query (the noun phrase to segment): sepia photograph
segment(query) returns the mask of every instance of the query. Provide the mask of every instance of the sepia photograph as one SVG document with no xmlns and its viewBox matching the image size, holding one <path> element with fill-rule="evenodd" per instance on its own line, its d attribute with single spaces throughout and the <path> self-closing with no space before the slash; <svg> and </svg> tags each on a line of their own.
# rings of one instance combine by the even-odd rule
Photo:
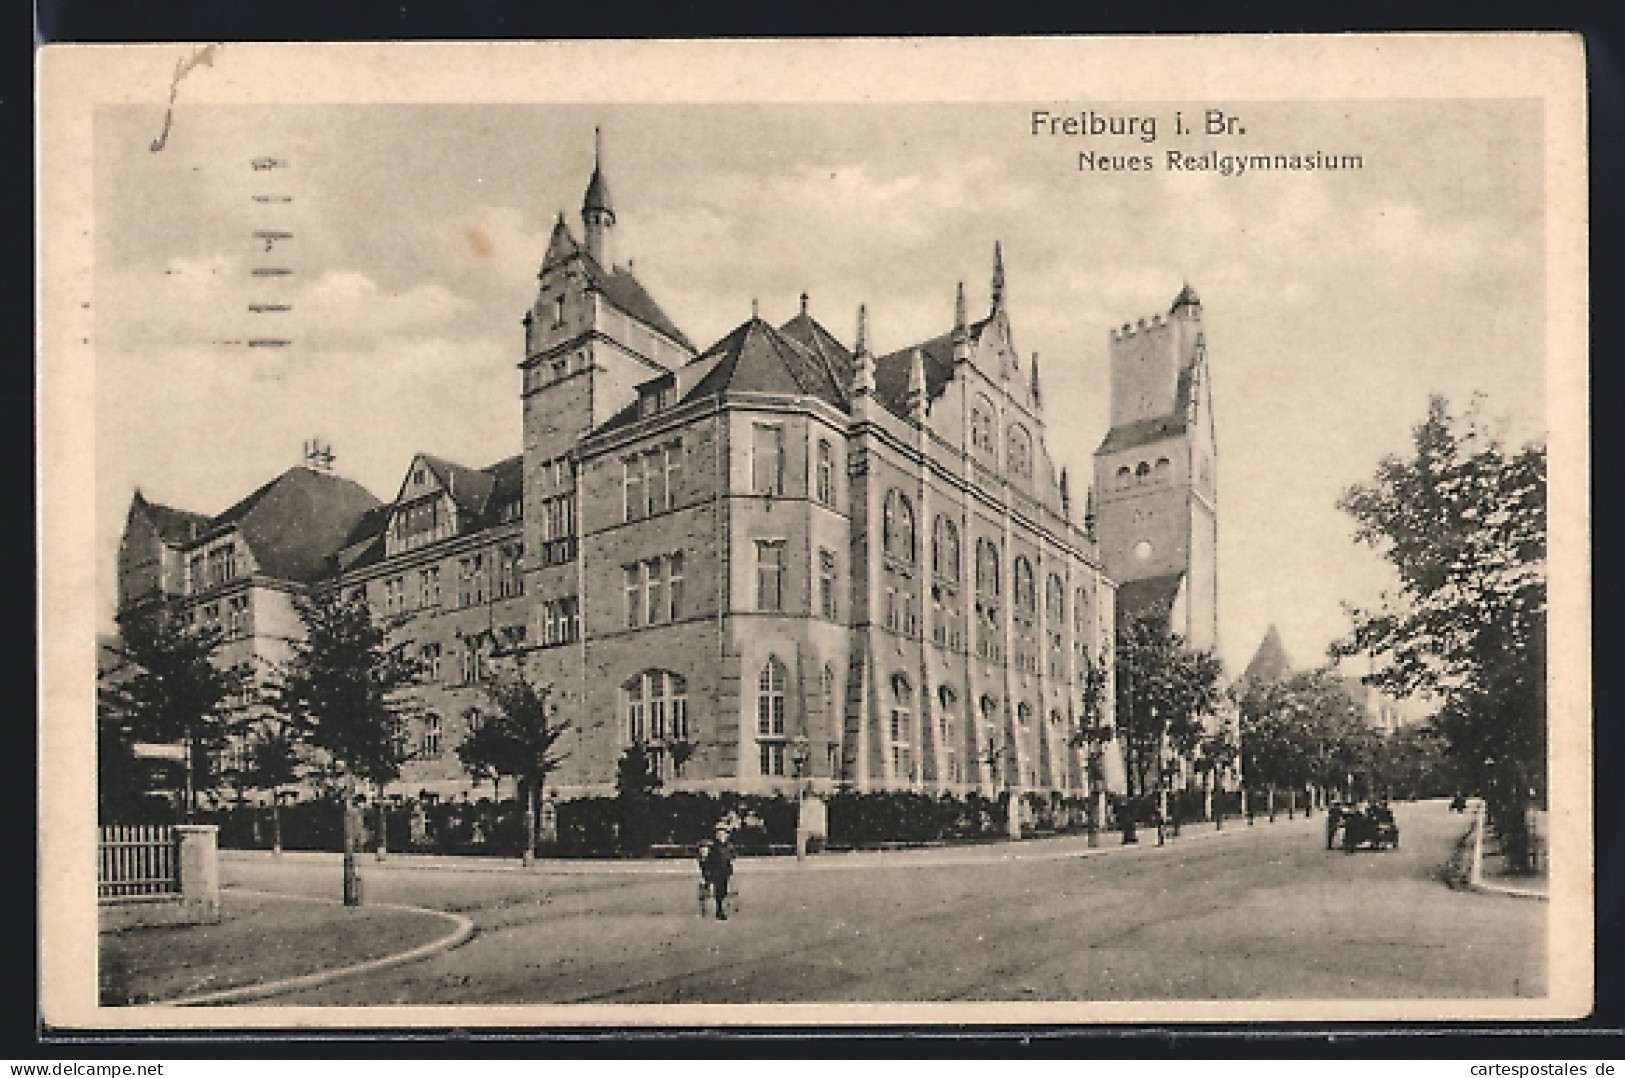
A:
<svg viewBox="0 0 1625 1078">
<path fill-rule="evenodd" d="M 69 1027 L 1533 1020 L 1586 1015 L 1592 990 L 1583 55 L 1559 34 L 1449 37 L 241 46 L 47 50 L 41 71 L 42 309 L 41 947 L 47 1020 Z"/>
</svg>

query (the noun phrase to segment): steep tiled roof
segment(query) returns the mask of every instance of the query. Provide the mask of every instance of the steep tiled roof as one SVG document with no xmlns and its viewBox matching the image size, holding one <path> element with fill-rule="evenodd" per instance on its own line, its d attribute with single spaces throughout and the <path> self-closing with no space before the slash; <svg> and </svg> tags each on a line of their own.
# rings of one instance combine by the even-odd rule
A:
<svg viewBox="0 0 1625 1078">
<path fill-rule="evenodd" d="M 1275 625 L 1271 625 L 1256 652 L 1244 671 L 1242 679 L 1272 682 L 1283 680 L 1291 674 L 1292 667 Z"/>
<path fill-rule="evenodd" d="M 653 328 L 690 349 L 693 345 L 630 272 L 620 267 L 604 268 L 575 240 L 561 216 L 555 224 L 543 263 L 543 272 L 574 258 L 579 258 L 593 286 L 614 306 L 631 317 Z"/>
<path fill-rule="evenodd" d="M 845 408 L 845 397 L 827 364 L 805 348 L 760 318 L 754 317 L 738 327 L 697 358 L 695 362 L 715 360 L 715 366 L 684 396 L 686 400 L 729 392 L 758 392 L 817 397 L 839 408 Z"/>
<path fill-rule="evenodd" d="M 894 414 L 907 417 L 907 395 L 913 351 L 917 348 L 922 352 L 928 402 L 939 399 L 953 376 L 953 331 L 945 333 L 878 358 L 875 362 L 875 389 L 877 398 Z M 990 316 L 967 326 L 971 342 L 978 342 L 994 316 Z"/>
<path fill-rule="evenodd" d="M 1097 450 L 1097 454 L 1107 454 L 1122 450 L 1150 444 L 1183 434 L 1187 428 L 1183 419 L 1176 416 L 1164 416 L 1139 421 L 1111 429 Z"/>
<path fill-rule="evenodd" d="M 188 543 L 209 530 L 210 520 L 206 515 L 177 509 L 147 500 L 138 490 L 134 497 L 136 503 L 165 543 L 173 546 Z"/>
<path fill-rule="evenodd" d="M 822 360 L 829 369 L 837 387 L 844 392 L 851 382 L 853 370 L 853 353 L 804 310 L 779 328 L 782 333 Z"/>
<path fill-rule="evenodd" d="M 1161 576 L 1148 578 L 1119 585 L 1116 594 L 1116 611 L 1119 622 L 1125 622 L 1132 618 L 1152 614 L 1165 617 L 1169 614 L 1177 597 L 1185 575 L 1183 571 Z"/>
<path fill-rule="evenodd" d="M 487 471 L 477 470 L 427 454 L 420 454 L 421 458 L 437 478 L 461 511 L 476 520 L 484 513 L 495 485 L 494 477 Z"/>
<path fill-rule="evenodd" d="M 595 283 L 608 301 L 625 313 L 657 330 L 688 348 L 693 347 L 688 339 L 629 271 L 617 266 L 606 272 L 584 251 L 581 259 L 587 265 Z"/>
<path fill-rule="evenodd" d="M 315 581 L 329 569 L 329 560 L 342 547 L 365 515 L 380 504 L 373 495 L 352 481 L 296 466 L 269 482 L 214 519 L 211 531 L 220 531 L 234 525 L 248 545 L 260 570 L 275 578 L 301 582 Z"/>
</svg>

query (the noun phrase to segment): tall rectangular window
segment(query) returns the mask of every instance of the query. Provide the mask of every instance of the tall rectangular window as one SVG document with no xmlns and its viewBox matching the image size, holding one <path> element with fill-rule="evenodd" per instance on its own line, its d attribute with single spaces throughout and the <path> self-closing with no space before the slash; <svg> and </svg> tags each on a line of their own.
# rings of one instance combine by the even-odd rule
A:
<svg viewBox="0 0 1625 1078">
<path fill-rule="evenodd" d="M 664 511 L 669 505 L 665 470 L 659 449 L 642 455 L 645 471 L 645 486 L 647 494 L 647 510 L 650 515 Z"/>
<path fill-rule="evenodd" d="M 782 426 L 755 424 L 752 447 L 753 482 L 752 489 L 756 494 L 782 495 L 784 491 L 784 430 Z"/>
<path fill-rule="evenodd" d="M 757 609 L 763 611 L 781 611 L 783 607 L 783 585 L 785 544 L 783 540 L 757 540 L 756 545 L 757 569 Z"/>
<path fill-rule="evenodd" d="M 682 615 L 683 565 L 683 553 L 679 551 L 668 556 L 669 578 L 668 585 L 669 619 L 675 623 Z"/>
<path fill-rule="evenodd" d="M 664 508 L 669 509 L 676 507 L 682 476 L 682 442 L 678 441 L 668 444 L 664 448 L 665 488 L 666 499 Z"/>
<path fill-rule="evenodd" d="M 822 548 L 819 552 L 819 580 L 820 612 L 824 618 L 834 620 L 837 616 L 837 603 L 836 558 L 834 552 Z"/>
<path fill-rule="evenodd" d="M 624 504 L 625 508 L 624 519 L 629 521 L 642 518 L 646 511 L 646 505 L 643 481 L 643 460 L 640 454 L 623 459 Z"/>
<path fill-rule="evenodd" d="M 818 442 L 815 487 L 817 500 L 824 505 L 834 505 L 833 449 L 831 443 L 825 439 Z"/>
<path fill-rule="evenodd" d="M 643 563 L 646 600 L 646 624 L 653 625 L 663 621 L 668 610 L 665 604 L 664 583 L 662 572 L 664 558 L 654 558 Z"/>
<path fill-rule="evenodd" d="M 625 598 L 626 628 L 636 628 L 640 626 L 644 606 L 641 579 L 642 563 L 623 566 L 623 583 Z"/>
</svg>

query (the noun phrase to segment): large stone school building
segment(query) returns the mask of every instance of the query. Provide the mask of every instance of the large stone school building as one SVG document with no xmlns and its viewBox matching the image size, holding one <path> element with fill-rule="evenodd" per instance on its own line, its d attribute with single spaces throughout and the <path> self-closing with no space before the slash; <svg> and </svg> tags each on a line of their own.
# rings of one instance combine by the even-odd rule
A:
<svg viewBox="0 0 1625 1078">
<path fill-rule="evenodd" d="M 971 318 L 962 285 L 936 337 L 876 356 L 859 309 L 849 345 L 814 317 L 807 301 L 781 326 L 754 315 L 711 345 L 697 349 L 613 252 L 616 216 L 604 171 L 595 167 L 583 201 L 580 239 L 560 214 L 541 264 L 537 296 L 524 317 L 520 371 L 523 442 L 514 456 L 478 468 L 419 453 L 387 502 L 335 473 L 323 446 L 222 513 L 209 517 L 133 497 L 118 560 L 120 616 L 163 602 L 226 632 L 225 661 L 278 662 L 299 630 L 292 597 L 326 583 L 359 591 L 422 661 L 424 712 L 411 729 L 412 756 L 392 794 L 458 796 L 471 789 L 454 753 L 487 679 L 517 665 L 532 682 L 549 684 L 569 731 L 566 762 L 550 783 L 564 796 L 613 791 L 617 760 L 632 742 L 644 743 L 672 789 L 772 792 L 799 788 L 1092 794 L 1086 748 L 1078 747 L 1085 669 L 1109 654 L 1122 601 L 1166 604 L 1197 643 L 1212 644 L 1214 458 L 1198 300 L 1188 287 L 1166 315 L 1112 332 L 1114 425 L 1097 453 L 1094 486 L 1079 499 L 1051 454 L 1038 356 L 1017 351 L 1000 251 L 995 245 L 986 313 Z M 1123 768 L 1117 745 L 1105 745 L 1105 782 L 1117 789 Z"/>
</svg>

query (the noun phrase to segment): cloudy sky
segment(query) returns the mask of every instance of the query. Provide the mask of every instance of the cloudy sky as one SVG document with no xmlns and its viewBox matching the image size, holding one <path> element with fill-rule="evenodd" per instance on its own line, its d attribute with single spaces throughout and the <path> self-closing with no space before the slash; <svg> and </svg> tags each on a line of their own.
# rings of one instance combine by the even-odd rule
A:
<svg viewBox="0 0 1625 1078">
<path fill-rule="evenodd" d="M 178 107 L 165 148 L 151 152 L 163 118 L 157 107 L 109 106 L 97 112 L 94 142 L 98 611 L 111 618 L 116 543 L 133 488 L 176 507 L 214 514 L 298 460 L 303 439 L 318 433 L 334 445 L 338 470 L 388 499 L 417 449 L 479 466 L 519 451 L 521 322 L 554 216 L 564 211 L 575 228 L 596 125 L 604 127 L 606 168 L 618 216 L 616 251 L 697 345 L 708 344 L 748 316 L 753 298 L 771 321 L 788 319 L 805 290 L 815 316 L 849 344 L 858 303 L 868 303 L 877 350 L 897 348 L 949 327 L 956 281 L 965 280 L 973 311 L 985 306 L 993 242 L 1003 241 L 1017 346 L 1042 357 L 1051 448 L 1076 477 L 1087 476 L 1107 419 L 1107 333 L 1124 322 L 1164 311 L 1186 279 L 1203 300 L 1219 438 L 1221 654 L 1237 673 L 1273 621 L 1299 664 L 1312 663 L 1346 626 L 1339 601 L 1370 598 L 1387 580 L 1381 561 L 1350 542 L 1350 523 L 1333 505 L 1341 488 L 1369 476 L 1382 454 L 1402 450 L 1432 391 L 1460 401 L 1481 390 L 1515 441 L 1545 437 L 1542 111 L 1538 102 L 1237 103 L 1245 135 L 1174 135 L 1171 120 L 1224 102 L 1038 102 L 995 105 Z M 1231 175 L 1163 169 L 1166 151 L 1361 154 L 1363 170 Z M 1033 135 L 1031 109 L 1157 117 L 1157 140 Z M 1076 159 L 1081 151 L 1153 155 L 1150 173 L 1080 172 Z M 245 340 L 291 338 L 288 348 L 247 348 Z M 250 163 L 269 156 L 288 167 L 257 172 Z M 249 304 L 287 304 L 288 312 L 251 313 Z M 253 268 L 291 268 L 286 277 L 254 277 Z M 267 247 L 256 231 L 292 233 Z"/>
</svg>

